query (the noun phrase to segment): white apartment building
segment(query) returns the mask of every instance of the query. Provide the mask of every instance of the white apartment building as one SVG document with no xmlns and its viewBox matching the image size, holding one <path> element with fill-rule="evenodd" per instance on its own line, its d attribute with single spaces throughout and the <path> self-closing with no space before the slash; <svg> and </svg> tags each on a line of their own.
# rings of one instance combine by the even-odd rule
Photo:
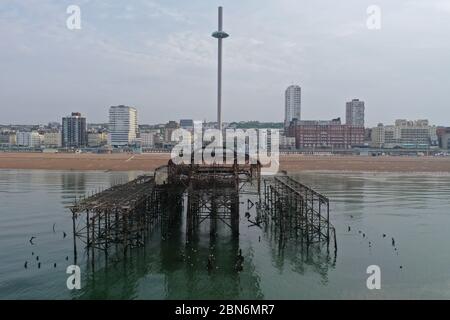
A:
<svg viewBox="0 0 450 320">
<path fill-rule="evenodd" d="M 434 146 L 438 144 L 437 131 L 436 126 L 430 126 L 428 120 L 420 120 L 412 121 L 402 119 L 396 120 L 394 125 L 386 125 L 380 124 L 376 127 L 372 129 L 372 147 L 383 148 L 396 148 L 394 147 L 412 148 Z"/>
<path fill-rule="evenodd" d="M 159 130 L 152 130 L 154 131 L 142 132 L 140 134 L 141 142 L 141 146 L 144 147 L 149 148 L 154 147 L 156 138 L 159 133 Z"/>
<path fill-rule="evenodd" d="M 16 137 L 17 145 L 20 146 L 26 147 L 37 148 L 41 146 L 41 143 L 43 139 L 41 135 L 38 132 L 35 131 L 31 132 L 17 132 Z"/>
<path fill-rule="evenodd" d="M 137 110 L 135 108 L 121 105 L 119 106 L 114 106 L 110 107 L 109 114 L 109 141 L 112 146 L 124 146 L 133 144 L 136 141 L 138 128 L 137 114 Z"/>
<path fill-rule="evenodd" d="M 297 85 L 291 85 L 286 89 L 285 94 L 285 127 L 289 126 L 290 122 L 294 119 L 301 120 L 301 87 Z"/>
</svg>

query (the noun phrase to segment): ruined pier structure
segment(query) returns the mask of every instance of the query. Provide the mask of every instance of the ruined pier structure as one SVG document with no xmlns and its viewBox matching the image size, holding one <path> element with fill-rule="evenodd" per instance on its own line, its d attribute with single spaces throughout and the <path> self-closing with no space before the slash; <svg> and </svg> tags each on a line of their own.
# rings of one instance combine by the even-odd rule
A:
<svg viewBox="0 0 450 320">
<path fill-rule="evenodd" d="M 256 225 L 271 223 L 280 230 L 280 234 L 293 235 L 298 238 L 308 246 L 314 243 L 323 242 L 329 245 L 332 238 L 336 246 L 335 232 L 330 222 L 329 200 L 313 190 L 286 175 L 281 175 L 268 178 L 261 178 L 261 164 L 221 164 L 205 165 L 188 164 L 176 165 L 170 161 L 168 165 L 158 168 L 152 176 L 146 175 L 124 184 L 117 185 L 86 198 L 77 199 L 70 208 L 73 220 L 74 246 L 76 252 L 77 238 L 83 243 L 93 257 L 96 250 L 103 250 L 107 255 L 110 248 L 121 250 L 126 254 L 130 248 L 144 246 L 148 236 L 154 226 L 161 226 L 163 235 L 177 219 L 182 219 L 185 213 L 187 242 L 199 231 L 199 227 L 204 221 L 209 221 L 210 236 L 217 236 L 217 223 L 223 223 L 231 228 L 233 236 L 239 236 L 240 202 L 249 192 L 258 196 Z"/>
<path fill-rule="evenodd" d="M 330 214 L 329 199 L 324 196 L 287 175 L 280 175 L 264 181 L 264 194 L 262 203 L 260 203 L 264 213 L 264 217 L 266 224 L 270 218 L 278 228 L 281 236 L 300 238 L 301 243 L 305 242 L 307 247 L 312 244 L 317 243 L 326 242 L 328 247 L 332 238 L 334 245 L 334 249 L 337 250 L 336 234 L 335 229 L 330 222 Z"/>
</svg>

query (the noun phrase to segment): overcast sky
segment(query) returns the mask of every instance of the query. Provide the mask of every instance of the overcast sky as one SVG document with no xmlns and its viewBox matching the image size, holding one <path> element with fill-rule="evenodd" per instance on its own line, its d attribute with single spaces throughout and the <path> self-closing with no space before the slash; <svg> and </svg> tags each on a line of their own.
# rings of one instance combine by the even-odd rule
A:
<svg viewBox="0 0 450 320">
<path fill-rule="evenodd" d="M 107 122 L 108 106 L 122 104 L 138 107 L 139 123 L 154 123 L 185 118 L 216 120 L 216 66 L 217 44 L 210 34 L 217 28 L 217 5 L 224 5 L 224 29 L 232 36 L 224 42 L 224 95 L 223 99 L 224 121 L 245 120 L 284 121 L 284 89 L 294 83 L 302 86 L 302 119 L 328 119 L 345 116 L 345 102 L 353 98 L 360 98 L 366 102 L 366 124 L 372 126 L 380 122 L 391 123 L 397 118 L 429 118 L 433 124 L 450 126 L 450 0 L 317 0 L 313 1 L 287 0 L 120 0 L 0 0 L 0 123 L 45 123 L 58 120 L 73 111 L 79 111 L 86 115 L 89 122 Z M 67 7 L 73 4 L 81 7 L 81 30 L 70 30 L 66 27 Z M 381 30 L 367 29 L 367 7 L 376 3 L 381 9 Z"/>
</svg>

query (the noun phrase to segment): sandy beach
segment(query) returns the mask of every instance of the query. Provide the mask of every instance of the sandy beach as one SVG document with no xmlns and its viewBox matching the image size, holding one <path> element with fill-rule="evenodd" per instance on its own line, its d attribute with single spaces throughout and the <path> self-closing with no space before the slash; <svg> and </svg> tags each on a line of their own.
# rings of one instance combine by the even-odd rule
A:
<svg viewBox="0 0 450 320">
<path fill-rule="evenodd" d="M 156 168 L 167 163 L 171 154 L 55 154 L 33 153 L 0 153 L 0 169 L 30 169 L 53 170 L 100 170 L 123 171 L 152 171 Z M 324 171 L 353 171 L 384 172 L 450 172 L 450 158 L 430 157 L 396 157 L 384 156 L 380 157 L 358 156 L 322 156 L 300 155 L 282 155 L 280 159 L 280 169 L 290 172 L 296 172 L 317 170 Z"/>
</svg>

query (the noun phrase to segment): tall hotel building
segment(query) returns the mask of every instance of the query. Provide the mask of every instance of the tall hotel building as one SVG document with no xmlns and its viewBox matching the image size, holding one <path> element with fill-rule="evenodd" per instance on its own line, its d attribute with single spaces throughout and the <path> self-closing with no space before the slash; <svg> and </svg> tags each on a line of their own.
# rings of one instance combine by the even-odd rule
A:
<svg viewBox="0 0 450 320">
<path fill-rule="evenodd" d="M 351 101 L 346 103 L 346 124 L 351 126 L 364 127 L 364 122 L 365 106 L 364 101 L 360 101 L 359 99 L 354 99 Z"/>
<path fill-rule="evenodd" d="M 110 144 L 113 146 L 122 146 L 129 145 L 133 144 L 136 140 L 138 128 L 137 115 L 137 110 L 132 107 L 120 105 L 121 106 L 111 106 L 109 112 L 109 122 Z"/>
<path fill-rule="evenodd" d="M 62 146 L 68 148 L 76 148 L 83 147 L 87 146 L 87 135 L 86 118 L 81 116 L 77 111 L 70 116 L 64 117 L 62 120 L 62 135 L 61 139 L 62 141 Z"/>
<path fill-rule="evenodd" d="M 297 85 L 291 85 L 286 89 L 285 94 L 285 127 L 289 126 L 292 120 L 296 119 L 301 121 L 301 87 Z"/>
</svg>

